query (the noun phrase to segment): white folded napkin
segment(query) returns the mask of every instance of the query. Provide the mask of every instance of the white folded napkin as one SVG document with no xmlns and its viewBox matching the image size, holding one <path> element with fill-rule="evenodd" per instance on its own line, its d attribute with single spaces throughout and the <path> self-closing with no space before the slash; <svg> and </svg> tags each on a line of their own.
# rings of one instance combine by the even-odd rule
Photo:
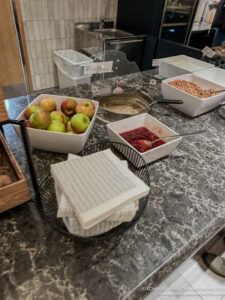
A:
<svg viewBox="0 0 225 300">
<path fill-rule="evenodd" d="M 51 165 L 51 172 L 59 189 L 66 197 L 82 228 L 86 230 L 96 225 L 100 222 L 106 219 L 120 209 L 132 203 L 138 199 L 147 195 L 149 191 L 149 187 L 139 178 L 134 174 L 114 155 L 110 149 L 108 149 L 81 158 L 83 159 L 74 159 Z"/>
<path fill-rule="evenodd" d="M 106 219 L 108 221 L 130 222 L 134 217 L 136 213 L 137 209 L 138 211 L 139 202 L 137 199 L 136 201 L 124 207 L 123 207 L 113 214 Z M 62 192 L 60 199 L 56 199 L 58 200 L 58 210 L 57 217 L 66 217 L 73 216 L 74 214 L 70 204 L 65 195 Z M 68 160 L 75 159 L 82 159 L 82 157 L 73 154 L 69 154 L 68 156 Z M 123 164 L 127 167 L 128 167 L 127 161 L 122 161 Z"/>
<path fill-rule="evenodd" d="M 123 222 L 119 221 L 115 222 L 111 221 L 105 221 L 105 220 L 97 224 L 91 228 L 86 230 L 81 227 L 79 222 L 75 214 L 73 213 L 72 212 L 71 216 L 64 217 L 62 218 L 65 225 L 67 229 L 71 234 L 76 235 L 82 237 L 90 237 L 104 233 L 109 231 Z M 60 190 L 56 184 L 56 195 L 57 199 L 61 199 L 62 195 L 61 191 Z"/>
</svg>

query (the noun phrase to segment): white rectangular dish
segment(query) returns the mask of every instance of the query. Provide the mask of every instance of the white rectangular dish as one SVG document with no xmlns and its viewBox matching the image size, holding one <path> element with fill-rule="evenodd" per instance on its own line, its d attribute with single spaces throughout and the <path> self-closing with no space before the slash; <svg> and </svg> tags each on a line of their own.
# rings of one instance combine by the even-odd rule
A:
<svg viewBox="0 0 225 300">
<path fill-rule="evenodd" d="M 186 74 L 194 72 L 211 68 L 214 68 L 214 65 L 202 61 L 185 55 L 177 55 L 179 56 L 174 56 L 161 59 L 160 58 L 159 71 L 159 75 L 164 76 L 162 77 L 168 78 Z"/>
<path fill-rule="evenodd" d="M 177 133 L 147 113 L 138 115 L 119 121 L 108 124 L 107 127 L 108 134 L 111 142 L 117 142 L 122 143 L 128 146 L 137 151 L 133 146 L 120 136 L 120 132 L 121 133 L 134 129 L 141 127 L 145 127 L 155 134 L 159 137 L 164 137 L 170 135 L 177 135 Z M 165 144 L 150 150 L 143 153 L 137 152 L 145 159 L 146 163 L 150 163 L 167 155 L 174 151 L 178 145 L 181 141 L 181 137 L 165 140 Z"/>
<path fill-rule="evenodd" d="M 225 92 L 222 93 L 209 98 L 201 99 L 175 87 L 168 84 L 168 82 L 176 80 L 184 80 L 188 81 L 193 82 L 199 86 L 203 89 L 225 89 L 225 86 L 219 85 L 207 80 L 201 78 L 193 74 L 188 74 L 179 76 L 163 80 L 161 84 L 161 89 L 163 98 L 168 99 L 183 100 L 183 104 L 171 104 L 171 106 L 180 111 L 188 115 L 188 116 L 195 117 L 211 110 L 218 106 L 225 98 Z"/>
<path fill-rule="evenodd" d="M 75 134 L 55 132 L 45 130 L 41 130 L 32 128 L 27 128 L 28 134 L 30 141 L 32 147 L 38 149 L 54 152 L 65 153 L 70 153 L 77 154 L 82 150 L 86 143 L 93 127 L 96 117 L 98 109 L 98 102 L 93 100 L 89 100 L 94 103 L 95 107 L 95 113 L 88 128 L 85 133 L 81 134 Z M 42 99 L 47 98 L 51 98 L 55 101 L 57 106 L 57 110 L 60 110 L 61 104 L 64 100 L 68 98 L 73 99 L 79 102 L 85 99 L 71 97 L 67 96 L 62 96 L 45 94 L 41 94 L 29 104 L 29 106 L 34 105 L 39 105 Z M 24 109 L 17 118 L 17 120 L 25 120 Z M 16 125 L 14 125 L 15 130 L 18 136 L 21 138 L 20 128 Z"/>
<path fill-rule="evenodd" d="M 215 67 L 207 70 L 203 70 L 195 72 L 193 74 L 199 77 L 220 85 L 225 86 L 225 70 L 220 68 Z"/>
</svg>

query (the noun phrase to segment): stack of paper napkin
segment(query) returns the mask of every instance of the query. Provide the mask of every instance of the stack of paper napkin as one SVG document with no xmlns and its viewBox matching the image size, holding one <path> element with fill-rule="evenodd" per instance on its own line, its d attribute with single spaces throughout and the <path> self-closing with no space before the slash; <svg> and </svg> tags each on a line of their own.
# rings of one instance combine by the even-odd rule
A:
<svg viewBox="0 0 225 300">
<path fill-rule="evenodd" d="M 147 195 L 149 191 L 149 187 L 128 169 L 127 162 L 121 160 L 109 149 L 83 157 L 69 154 L 67 161 L 51 165 L 51 172 L 55 182 L 55 188 L 58 205 L 58 212 L 57 216 L 63 218 L 64 223 L 70 233 L 85 237 L 97 235 L 108 231 L 122 223 L 131 221 L 135 215 L 138 208 L 139 203 L 138 199 Z"/>
</svg>

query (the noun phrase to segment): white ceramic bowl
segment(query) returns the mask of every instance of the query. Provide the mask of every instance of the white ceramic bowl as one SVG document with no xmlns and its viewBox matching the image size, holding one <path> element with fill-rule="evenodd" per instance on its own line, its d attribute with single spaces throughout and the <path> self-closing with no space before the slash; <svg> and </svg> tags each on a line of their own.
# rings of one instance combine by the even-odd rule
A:
<svg viewBox="0 0 225 300">
<path fill-rule="evenodd" d="M 161 85 L 161 89 L 163 98 L 168 99 L 183 100 L 184 104 L 171 104 L 171 106 L 180 111 L 192 117 L 195 117 L 211 110 L 218 106 L 225 98 L 225 94 L 224 92 L 218 95 L 208 98 L 202 99 L 187 93 L 175 87 L 168 84 L 168 82 L 176 80 L 184 80 L 193 82 L 199 86 L 203 89 L 225 89 L 225 86 L 219 85 L 210 81 L 201 78 L 193 74 L 187 74 L 163 80 Z"/>
<path fill-rule="evenodd" d="M 179 133 L 177 133 L 147 113 L 144 113 L 139 115 L 124 119 L 120 121 L 114 122 L 107 125 L 107 129 L 110 141 L 115 142 L 119 142 L 129 146 L 140 154 L 144 159 L 148 163 L 152 162 L 169 154 L 174 151 L 181 140 L 181 137 L 173 138 L 165 140 L 165 144 L 150 150 L 143 153 L 138 152 L 136 149 L 123 138 L 119 134 L 133 129 L 141 127 L 145 127 L 155 134 L 159 137 L 164 137 L 170 135 L 175 135 Z M 140 165 L 136 167 L 140 167 Z"/>
<path fill-rule="evenodd" d="M 88 139 L 95 121 L 98 109 L 98 102 L 91 100 L 90 101 L 94 103 L 95 107 L 95 113 L 88 128 L 86 132 L 82 134 L 76 134 L 53 132 L 49 131 L 30 128 L 27 128 L 30 141 L 32 147 L 38 149 L 55 152 L 64 153 L 71 153 L 76 154 L 80 152 L 83 148 Z M 57 106 L 57 110 L 60 110 L 61 104 L 64 100 L 68 98 L 73 99 L 79 102 L 85 99 L 71 97 L 67 96 L 63 96 L 44 94 L 40 94 L 36 99 L 32 101 L 29 105 L 39 105 L 42 99 L 47 98 L 51 98 L 55 100 Z M 20 129 L 19 126 L 15 125 L 14 127 L 17 134 L 21 139 Z M 17 118 L 17 120 L 21 120 L 25 119 L 24 110 Z"/>
<path fill-rule="evenodd" d="M 194 72 L 211 68 L 214 68 L 214 65 L 202 61 L 185 55 L 177 55 L 179 56 L 174 56 L 160 59 L 159 71 L 159 75 L 164 76 L 162 77 L 168 78 L 177 76 Z"/>
</svg>

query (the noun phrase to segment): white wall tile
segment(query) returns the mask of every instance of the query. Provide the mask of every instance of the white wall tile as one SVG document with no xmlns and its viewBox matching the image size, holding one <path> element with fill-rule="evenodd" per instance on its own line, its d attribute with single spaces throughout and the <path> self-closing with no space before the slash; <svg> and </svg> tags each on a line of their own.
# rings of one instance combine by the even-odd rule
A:
<svg viewBox="0 0 225 300">
<path fill-rule="evenodd" d="M 59 3 L 59 19 L 62 20 L 64 19 L 64 0 L 60 0 Z"/>
<path fill-rule="evenodd" d="M 37 20 L 37 12 L 36 1 L 34 0 L 30 0 L 30 2 L 31 16 L 32 20 Z"/>
<path fill-rule="evenodd" d="M 55 37 L 56 39 L 60 38 L 60 21 L 59 20 L 55 20 L 54 22 L 55 30 Z"/>
<path fill-rule="evenodd" d="M 38 61 L 39 73 L 41 75 L 45 74 L 44 73 L 43 59 L 42 58 L 38 58 Z"/>
<path fill-rule="evenodd" d="M 47 40 L 51 38 L 50 31 L 50 24 L 49 20 L 44 20 L 44 24 L 45 38 Z"/>
<path fill-rule="evenodd" d="M 56 39 L 52 39 L 54 40 L 51 40 L 52 48 L 53 53 L 57 48 L 56 47 Z"/>
<path fill-rule="evenodd" d="M 97 15 L 96 16 L 98 20 L 100 19 L 101 15 L 101 0 L 96 0 L 97 2 Z"/>
<path fill-rule="evenodd" d="M 34 37 L 36 41 L 39 40 L 40 40 L 40 34 L 39 30 L 38 21 L 36 20 L 34 21 L 33 22 L 33 27 L 34 33 Z"/>
<path fill-rule="evenodd" d="M 25 0 L 20 0 L 20 6 L 21 10 L 22 18 L 25 22 L 26 19 L 25 14 L 24 1 Z"/>
<path fill-rule="evenodd" d="M 70 49 L 70 39 L 68 38 L 69 39 L 65 39 L 65 49 Z"/>
<path fill-rule="evenodd" d="M 47 0 L 48 12 L 48 20 L 53 20 L 54 18 L 54 7 L 53 0 Z"/>
<path fill-rule="evenodd" d="M 68 37 L 73 38 L 75 34 L 74 25 L 75 27 L 74 23 L 75 24 L 74 20 L 69 20 L 69 24 L 70 36 Z"/>
<path fill-rule="evenodd" d="M 45 82 L 45 86 L 48 87 L 50 86 L 50 75 L 49 74 L 45 74 L 44 77 Z"/>
<path fill-rule="evenodd" d="M 64 0 L 64 17 L 65 21 L 67 18 L 68 20 L 70 16 L 69 11 L 69 1 L 68 0 Z"/>
<path fill-rule="evenodd" d="M 43 6 L 43 18 L 44 20 L 48 20 L 49 19 L 48 14 L 48 8 L 47 1 L 50 1 L 48 0 L 43 0 L 42 4 Z"/>
<path fill-rule="evenodd" d="M 51 40 L 47 40 L 46 42 L 47 46 L 47 57 L 52 57 L 53 53 L 52 48 Z"/>
<path fill-rule="evenodd" d="M 83 20 L 84 16 L 83 5 L 83 0 L 79 0 L 78 3 L 78 20 Z"/>
<path fill-rule="evenodd" d="M 86 20 L 88 19 L 88 6 L 89 0 L 83 0 L 83 19 Z"/>
<path fill-rule="evenodd" d="M 56 37 L 55 32 L 55 24 L 54 20 L 51 20 L 50 23 L 50 39 L 55 39 L 55 35 Z"/>
<path fill-rule="evenodd" d="M 27 21 L 27 25 L 28 35 L 28 39 L 31 41 L 35 40 L 34 34 L 33 21 Z"/>
<path fill-rule="evenodd" d="M 33 60 L 31 59 L 29 59 L 29 63 L 31 75 L 32 77 L 34 75 L 33 62 Z"/>
<path fill-rule="evenodd" d="M 48 60 L 48 69 L 49 73 L 53 73 L 54 71 L 54 64 L 53 59 L 54 58 L 50 57 L 46 60 Z"/>
<path fill-rule="evenodd" d="M 25 16 L 25 20 L 32 20 L 31 13 L 30 3 L 29 0 L 24 0 L 24 8 Z"/>
<path fill-rule="evenodd" d="M 45 34 L 44 21 L 40 20 L 39 22 L 38 20 L 38 26 L 39 30 L 40 40 L 44 40 L 45 38 Z"/>
<path fill-rule="evenodd" d="M 75 42 L 74 38 L 71 38 L 70 41 L 70 49 L 74 49 L 75 47 Z"/>
<path fill-rule="evenodd" d="M 72 21 L 68 20 L 65 20 L 65 38 L 68 38 L 69 39 L 71 35 L 70 32 L 70 22 Z"/>
<path fill-rule="evenodd" d="M 37 2 L 36 0 L 37 15 L 37 20 L 43 20 L 43 14 L 42 1 L 38 0 Z"/>
<path fill-rule="evenodd" d="M 77 22 L 79 18 L 79 0 L 74 0 L 74 18 L 76 21 Z"/>
<path fill-rule="evenodd" d="M 65 21 L 64 20 L 60 20 L 60 38 L 65 38 Z"/>
<path fill-rule="evenodd" d="M 38 75 L 39 74 L 38 59 L 32 59 L 33 69 L 33 75 Z"/>
<path fill-rule="evenodd" d="M 61 0 L 53 0 L 53 12 L 55 21 L 57 19 L 59 19 L 59 1 Z"/>
<path fill-rule="evenodd" d="M 40 74 L 40 84 L 41 88 L 39 89 L 43 89 L 47 88 L 46 82 L 45 81 L 44 74 Z"/>
<path fill-rule="evenodd" d="M 31 54 L 31 58 L 33 59 L 37 58 L 36 43 L 36 41 L 30 41 Z"/>
<path fill-rule="evenodd" d="M 75 18 L 74 13 L 74 4 L 75 0 L 69 0 L 68 4 L 69 14 L 69 19 Z"/>
<path fill-rule="evenodd" d="M 33 81 L 34 85 L 34 89 L 37 90 L 41 89 L 41 87 L 40 76 L 36 76 L 38 75 L 34 76 L 34 83 Z"/>
<path fill-rule="evenodd" d="M 36 46 L 37 58 L 42 58 L 43 57 L 42 53 L 41 44 L 39 40 L 36 41 Z"/>
<path fill-rule="evenodd" d="M 47 74 L 49 71 L 48 62 L 48 58 L 44 58 L 42 59 L 43 63 L 43 66 L 44 74 Z"/>
<path fill-rule="evenodd" d="M 44 40 L 39 41 L 41 42 L 41 46 L 43 57 L 47 57 L 47 42 L 48 41 Z"/>
</svg>

